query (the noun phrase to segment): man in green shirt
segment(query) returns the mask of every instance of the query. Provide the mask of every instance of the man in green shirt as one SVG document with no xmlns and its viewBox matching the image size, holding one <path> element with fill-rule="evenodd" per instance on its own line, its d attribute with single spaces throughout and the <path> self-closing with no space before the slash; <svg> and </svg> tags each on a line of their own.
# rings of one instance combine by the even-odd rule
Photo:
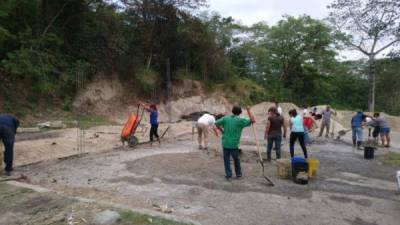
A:
<svg viewBox="0 0 400 225">
<path fill-rule="evenodd" d="M 226 179 L 229 180 L 232 178 L 232 173 L 230 163 L 230 156 L 232 155 L 234 162 L 236 177 L 239 178 L 242 176 L 240 163 L 238 145 L 239 147 L 240 139 L 243 128 L 250 126 L 255 121 L 254 117 L 250 111 L 250 107 L 245 107 L 249 115 L 250 119 L 240 118 L 239 115 L 243 112 L 239 106 L 234 106 L 232 110 L 233 115 L 226 116 L 216 121 L 216 125 L 223 130 L 222 143 L 223 150 Z"/>
</svg>

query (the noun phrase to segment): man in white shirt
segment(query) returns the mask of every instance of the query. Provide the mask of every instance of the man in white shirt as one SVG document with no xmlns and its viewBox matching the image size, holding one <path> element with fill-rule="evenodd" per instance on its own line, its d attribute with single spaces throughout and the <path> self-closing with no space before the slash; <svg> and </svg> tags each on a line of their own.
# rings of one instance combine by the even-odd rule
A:
<svg viewBox="0 0 400 225">
<path fill-rule="evenodd" d="M 218 136 L 218 132 L 216 127 L 215 124 L 216 119 L 215 116 L 207 113 L 206 113 L 200 117 L 197 122 L 198 137 L 199 149 L 207 149 L 208 147 L 208 133 L 210 128 L 212 128 L 214 131 L 216 136 Z M 204 141 L 204 145 L 203 143 Z"/>
</svg>

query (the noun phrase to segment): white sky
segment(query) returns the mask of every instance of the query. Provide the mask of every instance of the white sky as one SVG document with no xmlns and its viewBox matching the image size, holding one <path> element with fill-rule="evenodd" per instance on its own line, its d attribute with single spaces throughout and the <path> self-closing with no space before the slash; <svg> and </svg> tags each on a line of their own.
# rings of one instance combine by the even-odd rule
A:
<svg viewBox="0 0 400 225">
<path fill-rule="evenodd" d="M 255 23 L 263 21 L 270 25 L 275 25 L 280 19 L 281 21 L 283 15 L 299 16 L 305 14 L 310 16 L 315 19 L 323 19 L 327 17 L 329 13 L 327 7 L 334 0 L 207 0 L 209 6 L 206 10 L 212 11 L 216 11 L 224 17 L 231 17 L 245 25 L 251 25 Z M 362 54 L 357 51 L 340 51 L 340 58 L 354 59 L 365 58 Z"/>
<path fill-rule="evenodd" d="M 246 25 L 251 25 L 257 22 L 266 21 L 268 25 L 273 25 L 282 18 L 282 16 L 286 14 L 294 16 L 305 14 L 309 15 L 313 18 L 318 19 L 322 19 L 329 15 L 326 6 L 330 4 L 333 0 L 208 0 L 209 10 L 219 12 L 224 17 L 230 16 Z"/>
</svg>

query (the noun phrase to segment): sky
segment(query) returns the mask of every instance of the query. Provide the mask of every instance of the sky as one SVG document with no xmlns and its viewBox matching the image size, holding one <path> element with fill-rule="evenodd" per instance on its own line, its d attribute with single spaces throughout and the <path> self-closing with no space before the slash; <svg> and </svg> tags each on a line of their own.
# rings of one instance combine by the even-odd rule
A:
<svg viewBox="0 0 400 225">
<path fill-rule="evenodd" d="M 310 15 L 313 18 L 318 19 L 322 19 L 328 16 L 328 11 L 326 7 L 334 0 L 208 0 L 209 10 L 219 12 L 224 17 L 230 16 L 246 25 L 251 25 L 258 22 L 263 21 L 267 22 L 268 25 L 273 25 L 282 18 L 283 15 L 287 14 L 292 16 L 296 16 L 304 14 Z"/>
<path fill-rule="evenodd" d="M 274 25 L 286 15 L 297 16 L 305 14 L 310 16 L 315 19 L 323 19 L 327 17 L 329 13 L 327 6 L 331 4 L 334 0 L 207 0 L 209 6 L 206 10 L 218 12 L 221 16 L 226 17 L 230 16 L 245 25 L 249 26 L 255 23 L 263 21 L 270 25 Z M 344 51 L 340 51 L 339 58 L 342 59 L 355 59 L 366 58 L 359 52 L 346 50 Z"/>
</svg>

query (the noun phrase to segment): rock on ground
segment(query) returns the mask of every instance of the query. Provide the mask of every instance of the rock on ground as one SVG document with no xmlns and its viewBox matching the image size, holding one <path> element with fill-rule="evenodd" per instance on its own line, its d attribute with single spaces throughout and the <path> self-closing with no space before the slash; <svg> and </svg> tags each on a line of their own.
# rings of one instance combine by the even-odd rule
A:
<svg viewBox="0 0 400 225">
<path fill-rule="evenodd" d="M 96 225 L 111 225 L 115 224 L 119 219 L 120 221 L 120 214 L 114 211 L 113 211 L 108 210 L 104 211 L 95 215 L 93 220 L 93 224 Z"/>
</svg>

